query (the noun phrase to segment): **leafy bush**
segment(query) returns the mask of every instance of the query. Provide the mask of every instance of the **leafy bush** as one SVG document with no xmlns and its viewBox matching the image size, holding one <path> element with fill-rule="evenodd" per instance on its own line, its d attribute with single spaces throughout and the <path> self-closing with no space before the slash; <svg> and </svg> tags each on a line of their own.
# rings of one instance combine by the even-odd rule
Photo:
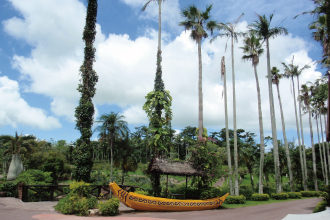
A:
<svg viewBox="0 0 330 220">
<path fill-rule="evenodd" d="M 321 203 L 320 201 L 314 209 L 313 208 L 313 213 L 324 211 L 326 208 L 327 202 L 325 201 L 321 201 Z"/>
<path fill-rule="evenodd" d="M 299 199 L 303 196 L 302 195 L 300 192 L 291 192 L 287 193 L 289 198 L 293 199 L 297 199 L 295 198 Z"/>
<path fill-rule="evenodd" d="M 119 199 L 115 198 L 111 198 L 105 202 L 100 202 L 98 208 L 102 216 L 114 216 L 118 214 L 119 212 Z"/>
<path fill-rule="evenodd" d="M 247 200 L 251 200 L 252 194 L 254 193 L 251 187 L 241 187 L 239 190 L 239 194 L 242 195 L 244 195 L 245 196 Z"/>
<path fill-rule="evenodd" d="M 149 196 L 149 193 L 145 191 L 141 190 L 137 190 L 139 191 L 135 191 L 135 193 L 143 195 Z"/>
<path fill-rule="evenodd" d="M 221 193 L 220 197 L 228 193 L 230 193 L 230 188 L 228 187 L 221 187 Z"/>
<path fill-rule="evenodd" d="M 287 200 L 288 198 L 288 194 L 286 193 L 275 193 L 271 194 L 271 197 L 276 200 Z"/>
<path fill-rule="evenodd" d="M 258 194 L 256 193 L 252 195 L 251 198 L 252 201 L 268 201 L 270 197 L 269 196 L 268 194 Z"/>
<path fill-rule="evenodd" d="M 3 188 L 0 191 L 2 191 L 7 192 L 7 196 L 10 197 L 18 197 L 17 184 L 16 184 L 13 182 L 6 182 L 4 183 L 3 183 L 1 188 Z"/>
<path fill-rule="evenodd" d="M 216 187 L 209 187 L 202 189 L 202 192 L 200 194 L 200 199 L 208 199 L 217 197 L 221 197 L 222 196 L 221 189 L 222 188 Z"/>
<path fill-rule="evenodd" d="M 91 209 L 97 207 L 98 201 L 96 198 L 91 197 L 89 193 L 90 193 L 91 189 L 90 184 L 82 182 L 73 182 L 70 186 L 70 190 L 69 194 L 65 197 L 61 199 L 55 207 L 55 210 L 60 212 L 63 214 L 73 214 L 82 216 L 86 216 L 88 213 L 88 209 Z"/>
<path fill-rule="evenodd" d="M 266 194 L 270 195 L 274 193 L 276 193 L 276 189 L 275 188 L 270 186 L 271 187 L 265 186 L 264 185 L 263 192 L 265 194 Z"/>
<path fill-rule="evenodd" d="M 302 197 L 313 197 L 318 196 L 321 194 L 319 192 L 311 191 L 303 191 L 299 192 L 302 194 Z"/>
<path fill-rule="evenodd" d="M 230 204 L 245 204 L 246 200 L 246 197 L 243 195 L 239 195 L 241 196 L 227 196 L 227 199 L 226 197 L 225 203 Z"/>
<path fill-rule="evenodd" d="M 15 180 L 15 184 L 22 183 L 23 183 L 26 185 L 49 185 L 51 184 L 53 180 L 51 176 L 51 172 L 44 172 L 40 170 L 38 170 L 30 169 L 32 170 L 22 171 Z"/>
</svg>

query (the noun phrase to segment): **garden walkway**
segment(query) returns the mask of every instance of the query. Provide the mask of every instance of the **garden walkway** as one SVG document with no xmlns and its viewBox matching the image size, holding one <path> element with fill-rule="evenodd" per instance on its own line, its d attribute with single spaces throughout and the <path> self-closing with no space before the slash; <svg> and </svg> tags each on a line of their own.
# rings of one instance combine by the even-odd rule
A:
<svg viewBox="0 0 330 220">
<path fill-rule="evenodd" d="M 197 220 L 201 219 L 242 220 L 279 220 L 290 214 L 310 214 L 317 203 L 322 200 L 319 198 L 306 199 L 279 203 L 267 204 L 258 206 L 230 209 L 222 209 L 224 208 L 210 210 L 183 212 L 138 212 L 126 207 L 122 203 L 119 208 L 121 214 L 115 217 L 81 217 L 69 215 L 63 215 L 55 212 L 53 206 L 58 202 L 37 202 L 25 203 L 18 199 L 9 197 L 7 198 L 0 198 L 0 219 L 27 220 L 131 220 L 135 219 L 137 220 L 182 219 Z M 316 220 L 316 218 L 310 217 L 309 220 Z"/>
</svg>

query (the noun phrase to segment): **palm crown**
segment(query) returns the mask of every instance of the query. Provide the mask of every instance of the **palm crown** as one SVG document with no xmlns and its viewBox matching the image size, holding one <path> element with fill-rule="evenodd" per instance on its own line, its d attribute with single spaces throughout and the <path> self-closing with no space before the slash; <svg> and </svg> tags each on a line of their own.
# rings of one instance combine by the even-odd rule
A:
<svg viewBox="0 0 330 220">
<path fill-rule="evenodd" d="M 209 36 L 205 28 L 210 31 L 212 35 L 214 30 L 217 26 L 216 21 L 214 20 L 209 20 L 210 18 L 210 12 L 212 8 L 212 4 L 207 6 L 205 11 L 203 12 L 202 12 L 194 5 L 191 6 L 182 10 L 181 14 L 182 16 L 185 20 L 179 23 L 179 26 L 184 26 L 186 31 L 187 30 L 192 30 L 190 37 L 197 42 L 203 38 L 207 38 Z"/>
<path fill-rule="evenodd" d="M 262 45 L 260 42 L 261 39 L 256 37 L 255 34 L 251 33 L 250 33 L 248 37 L 247 37 L 243 40 L 244 44 L 244 46 L 239 48 L 243 49 L 243 53 L 247 55 L 242 56 L 242 60 L 250 60 L 252 61 L 252 65 L 257 65 L 259 62 L 259 56 L 263 54 L 264 52 L 264 48 L 263 50 Z"/>
</svg>

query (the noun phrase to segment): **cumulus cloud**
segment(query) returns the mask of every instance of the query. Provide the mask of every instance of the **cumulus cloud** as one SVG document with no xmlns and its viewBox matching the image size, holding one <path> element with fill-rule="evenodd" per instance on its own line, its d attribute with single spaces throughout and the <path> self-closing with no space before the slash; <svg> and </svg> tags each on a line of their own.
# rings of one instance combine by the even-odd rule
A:
<svg viewBox="0 0 330 220">
<path fill-rule="evenodd" d="M 73 121 L 74 109 L 79 98 L 79 94 L 76 89 L 79 81 L 78 69 L 82 62 L 84 45 L 81 38 L 86 10 L 81 2 L 74 0 L 46 1 L 33 0 L 28 4 L 21 0 L 11 0 L 14 7 L 22 13 L 23 18 L 12 18 L 3 22 L 6 33 L 18 39 L 22 39 L 34 47 L 29 57 L 17 55 L 13 56 L 13 66 L 24 76 L 29 77 L 31 84 L 27 91 L 45 95 L 52 98 L 51 111 L 57 116 L 63 116 L 69 120 Z M 111 32 L 108 36 L 102 34 L 101 26 L 97 24 L 97 34 L 95 43 L 96 51 L 96 62 L 94 66 L 99 77 L 96 94 L 93 101 L 97 106 L 108 104 L 114 104 L 119 106 L 123 109 L 122 113 L 130 124 L 148 123 L 145 113 L 142 109 L 146 94 L 153 90 L 153 84 L 156 68 L 157 31 L 149 28 L 145 29 L 145 34 L 133 40 L 128 34 L 119 35 Z M 182 31 L 173 39 L 167 38 L 162 45 L 162 58 L 163 78 L 166 89 L 170 91 L 173 98 L 173 116 L 172 127 L 198 126 L 198 59 L 197 44 L 189 38 L 189 32 Z M 224 101 L 222 97 L 223 83 L 220 78 L 220 64 L 222 55 L 226 57 L 227 75 L 229 126 L 232 127 L 233 116 L 232 111 L 233 103 L 231 59 L 230 50 L 224 51 L 228 39 L 220 38 L 210 45 L 209 39 L 204 41 L 202 45 L 203 73 L 204 127 L 218 129 L 224 128 Z M 256 85 L 253 68 L 250 62 L 242 62 L 241 39 L 238 44 L 234 44 L 237 115 L 237 126 L 258 134 L 259 130 Z M 282 71 L 281 62 L 289 62 L 295 56 L 295 64 L 302 66 L 312 61 L 308 54 L 310 44 L 303 39 L 290 34 L 270 40 L 270 47 L 271 65 L 279 67 Z M 270 133 L 269 100 L 268 92 L 266 56 L 262 55 L 258 68 L 258 72 L 261 90 L 262 108 L 265 133 Z M 280 84 L 280 88 L 287 129 L 295 129 L 295 121 L 293 107 L 293 100 L 290 89 L 290 81 L 284 79 Z M 178 0 L 164 2 L 163 7 L 164 24 L 177 26 L 178 18 L 174 17 L 173 25 L 170 21 L 171 16 L 177 16 L 179 9 Z M 321 76 L 314 65 L 309 69 L 304 71 L 300 78 L 300 84 L 312 81 Z M 144 14 L 144 18 L 158 20 L 158 11 L 152 3 Z M 277 130 L 281 132 L 280 115 L 276 89 L 274 86 L 274 97 L 277 122 Z M 145 1 L 121 0 L 127 4 L 140 9 Z M 242 31 L 246 30 L 247 22 L 243 21 L 238 24 L 238 29 Z M 303 117 L 304 131 L 308 132 L 308 117 Z M 46 30 L 39 28 L 46 26 Z"/>
<path fill-rule="evenodd" d="M 16 128 L 18 124 L 22 124 L 41 129 L 48 130 L 59 128 L 61 127 L 61 125 L 58 120 L 58 119 L 52 116 L 47 116 L 46 112 L 39 108 L 35 108 L 28 105 L 28 104 L 20 95 L 18 82 L 10 79 L 6 76 L 0 78 L 0 126 L 10 125 L 15 128 Z"/>
</svg>

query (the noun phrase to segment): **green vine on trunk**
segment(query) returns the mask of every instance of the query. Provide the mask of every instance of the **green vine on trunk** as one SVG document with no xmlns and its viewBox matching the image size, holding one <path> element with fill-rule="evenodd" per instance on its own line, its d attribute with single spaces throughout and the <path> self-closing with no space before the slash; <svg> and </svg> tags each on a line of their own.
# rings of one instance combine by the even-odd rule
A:
<svg viewBox="0 0 330 220">
<path fill-rule="evenodd" d="M 98 8 L 97 0 L 89 0 L 87 10 L 86 23 L 83 34 L 83 39 L 85 42 L 84 55 L 84 60 L 83 64 L 80 68 L 80 72 L 82 79 L 79 84 L 77 90 L 82 94 L 78 105 L 75 110 L 76 124 L 76 128 L 80 131 L 81 135 L 80 139 L 82 144 L 77 145 L 77 148 L 75 161 L 76 167 L 73 175 L 76 180 L 81 180 L 85 182 L 90 182 L 90 175 L 93 164 L 92 157 L 92 148 L 90 144 L 90 137 L 92 136 L 92 132 L 91 128 L 93 124 L 94 108 L 92 101 L 96 91 L 95 86 L 98 81 L 98 77 L 96 73 L 93 69 L 93 63 L 95 60 L 95 53 L 96 49 L 92 46 L 95 40 L 96 30 L 97 6 Z"/>
</svg>

